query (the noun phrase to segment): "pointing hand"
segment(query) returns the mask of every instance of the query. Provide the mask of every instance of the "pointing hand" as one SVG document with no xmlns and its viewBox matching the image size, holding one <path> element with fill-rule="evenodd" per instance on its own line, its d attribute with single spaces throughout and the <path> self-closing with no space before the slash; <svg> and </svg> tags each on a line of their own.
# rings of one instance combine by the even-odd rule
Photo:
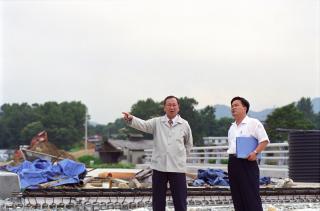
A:
<svg viewBox="0 0 320 211">
<path fill-rule="evenodd" d="M 133 117 L 130 113 L 126 112 L 122 112 L 122 113 L 124 116 L 123 115 L 124 120 L 128 122 L 132 120 L 133 118 Z"/>
</svg>

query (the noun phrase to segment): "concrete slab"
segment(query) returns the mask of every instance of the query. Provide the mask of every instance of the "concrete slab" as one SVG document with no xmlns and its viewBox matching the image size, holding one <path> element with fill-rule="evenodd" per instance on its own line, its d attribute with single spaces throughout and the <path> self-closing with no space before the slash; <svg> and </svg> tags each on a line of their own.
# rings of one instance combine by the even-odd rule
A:
<svg viewBox="0 0 320 211">
<path fill-rule="evenodd" d="M 117 172 L 121 172 L 136 173 L 140 171 L 142 169 L 130 169 L 114 168 L 102 168 L 92 169 L 88 168 L 87 171 L 88 171 L 87 176 L 96 177 L 98 177 L 99 174 L 105 172 L 110 172 L 108 173 Z"/>
<path fill-rule="evenodd" d="M 17 174 L 9 172 L 0 171 L 0 197 L 1 199 L 5 199 L 11 196 L 12 192 L 20 192 L 20 182 L 19 177 Z"/>
</svg>

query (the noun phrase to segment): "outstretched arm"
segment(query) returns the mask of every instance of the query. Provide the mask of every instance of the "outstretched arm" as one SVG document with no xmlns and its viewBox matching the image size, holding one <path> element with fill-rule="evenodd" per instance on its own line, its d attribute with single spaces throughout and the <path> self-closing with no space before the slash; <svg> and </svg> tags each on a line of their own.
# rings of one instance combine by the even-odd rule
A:
<svg viewBox="0 0 320 211">
<path fill-rule="evenodd" d="M 123 118 L 127 123 L 129 126 L 138 130 L 148 133 L 153 134 L 153 123 L 152 119 L 146 121 L 138 118 L 134 116 L 127 112 L 122 112 L 123 116 L 124 114 Z"/>
</svg>

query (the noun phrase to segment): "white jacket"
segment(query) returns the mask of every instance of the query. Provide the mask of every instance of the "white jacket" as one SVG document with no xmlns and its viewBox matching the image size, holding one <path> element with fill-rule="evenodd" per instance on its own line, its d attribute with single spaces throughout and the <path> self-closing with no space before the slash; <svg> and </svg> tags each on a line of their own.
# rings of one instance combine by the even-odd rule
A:
<svg viewBox="0 0 320 211">
<path fill-rule="evenodd" d="M 132 128 L 148 133 L 153 134 L 154 141 L 152 157 L 151 162 L 151 168 L 159 171 L 166 172 L 177 172 L 186 173 L 186 163 L 187 155 L 190 151 L 193 145 L 193 141 L 191 129 L 187 121 L 182 118 L 179 115 L 176 122 L 171 128 L 167 120 L 166 116 L 163 116 L 150 119 L 145 121 L 134 116 L 132 120 L 129 124 Z"/>
</svg>

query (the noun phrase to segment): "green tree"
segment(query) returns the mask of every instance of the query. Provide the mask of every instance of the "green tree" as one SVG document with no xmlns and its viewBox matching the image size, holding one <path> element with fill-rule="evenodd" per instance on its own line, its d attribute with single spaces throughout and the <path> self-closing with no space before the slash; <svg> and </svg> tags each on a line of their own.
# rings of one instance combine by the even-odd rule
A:
<svg viewBox="0 0 320 211">
<path fill-rule="evenodd" d="M 37 122 L 32 122 L 28 124 L 23 128 L 21 132 L 21 136 L 23 140 L 31 140 L 35 135 L 41 131 L 45 130 L 44 129 L 44 127 L 40 121 L 35 121 Z"/>
<path fill-rule="evenodd" d="M 319 111 L 316 115 L 315 113 L 314 119 L 313 123 L 314 122 L 315 129 L 320 130 L 320 113 Z"/>
<path fill-rule="evenodd" d="M 8 137 L 8 133 L 9 133 L 8 129 L 0 117 L 0 148 L 5 149 L 6 149 L 10 148 L 10 143 L 7 138 Z"/>
<path fill-rule="evenodd" d="M 43 129 L 48 132 L 49 141 L 58 146 L 56 147 L 67 149 L 74 143 L 79 142 L 83 138 L 85 113 L 86 107 L 80 102 L 64 102 L 60 104 L 56 102 L 48 102 L 42 105 L 38 104 L 32 104 L 31 106 L 25 103 L 19 104 L 4 104 L 1 106 L 0 125 L 0 148 L 15 148 L 20 145 L 30 144 L 31 138 Z"/>
<path fill-rule="evenodd" d="M 108 137 L 115 136 L 119 133 L 119 130 L 123 128 L 127 128 L 127 126 L 125 122 L 122 118 L 117 118 L 119 119 L 116 119 L 114 123 L 109 123 L 106 128 L 107 130 Z"/>
<path fill-rule="evenodd" d="M 209 136 L 213 136 L 215 132 L 215 121 L 216 123 L 215 116 L 215 108 L 212 106 L 206 106 L 205 108 L 201 109 L 198 111 L 200 120 L 200 122 L 196 123 L 200 125 L 199 130 L 200 130 L 198 136 L 200 136 L 201 141 L 199 141 L 198 140 L 197 145 L 203 145 L 203 141 L 202 137 Z"/>
<path fill-rule="evenodd" d="M 287 134 L 278 132 L 276 129 L 278 128 L 293 129 L 311 129 L 314 127 L 311 121 L 304 116 L 304 114 L 295 107 L 294 103 L 290 103 L 292 104 L 275 109 L 267 118 L 266 123 L 267 134 L 268 133 L 270 139 L 275 142 L 281 142 L 288 139 Z"/>
<path fill-rule="evenodd" d="M 163 114 L 163 107 L 159 102 L 155 102 L 153 99 L 149 98 L 145 99 L 147 100 L 140 100 L 131 107 L 131 109 L 130 113 L 133 115 L 145 120 L 155 117 L 160 116 Z M 120 137 L 125 137 L 126 134 L 131 133 L 139 133 L 143 134 L 146 139 L 152 139 L 153 135 L 145 133 L 126 126 L 125 128 L 120 128 L 119 133 Z"/>
<path fill-rule="evenodd" d="M 93 125 L 89 124 L 88 127 L 88 135 L 90 136 L 95 135 L 97 134 L 105 137 L 109 137 L 108 128 L 108 126 L 109 124 L 113 124 L 111 123 L 110 123 L 107 125 L 100 125 L 102 124 Z"/>
<path fill-rule="evenodd" d="M 22 138 L 21 133 L 22 130 L 28 123 L 36 121 L 38 119 L 38 115 L 36 114 L 31 106 L 25 103 L 19 104 L 13 103 L 15 104 L 3 104 L 1 107 L 2 112 L 0 123 L 1 121 L 2 129 L 4 134 L 1 135 L 0 147 L 13 148 L 18 147 L 16 146 L 27 144 L 28 142 Z"/>
<path fill-rule="evenodd" d="M 182 97 L 183 98 L 179 98 L 180 106 L 180 115 L 189 122 L 190 128 L 191 126 L 193 136 L 194 144 L 198 146 L 203 144 L 203 142 L 202 138 L 204 133 L 203 132 L 201 123 L 202 124 L 203 123 L 201 119 L 201 115 L 200 115 L 199 111 L 197 111 L 195 107 L 199 104 L 198 103 L 194 98 Z"/>
<path fill-rule="evenodd" d="M 220 119 L 215 121 L 214 132 L 213 136 L 226 136 L 228 135 L 228 131 L 232 123 L 233 121 L 234 123 L 234 119 L 226 117 L 222 117 L 224 118 L 220 118 Z"/>
<path fill-rule="evenodd" d="M 311 119 L 313 119 L 315 115 L 314 114 L 313 110 L 313 106 L 310 98 L 307 98 L 303 97 L 298 101 L 296 106 L 298 110 L 302 112 L 306 118 Z"/>
<path fill-rule="evenodd" d="M 195 107 L 199 104 L 194 98 L 183 97 L 179 98 L 180 108 L 180 115 L 189 122 L 190 126 L 192 130 L 194 141 L 194 145 L 202 145 L 203 143 L 202 137 L 214 134 L 215 128 L 215 110 L 212 106 L 208 106 L 198 111 Z M 130 112 L 134 115 L 142 119 L 146 120 L 155 117 L 164 115 L 163 106 L 163 102 L 156 102 L 149 98 L 146 100 L 140 100 L 133 105 Z M 114 122 L 107 125 L 106 130 L 108 130 L 108 134 L 117 134 L 119 138 L 125 137 L 125 134 L 132 133 L 139 133 L 139 131 L 133 129 L 127 126 L 121 118 Z M 144 134 L 144 137 L 148 139 L 152 139 L 152 136 L 149 134 Z"/>
<path fill-rule="evenodd" d="M 49 128 L 47 129 L 49 141 L 55 144 L 59 148 L 67 150 L 71 149 L 75 144 L 80 142 L 81 141 L 83 136 L 82 137 L 83 133 L 81 133 L 80 138 L 78 132 L 79 131 L 75 128 L 71 127 L 65 127 L 67 128 L 61 127 L 52 127 L 54 128 Z"/>
<path fill-rule="evenodd" d="M 72 101 L 74 102 L 63 102 L 59 104 L 55 102 L 47 102 L 44 104 L 37 107 L 38 112 L 39 112 L 41 117 L 41 121 L 48 133 L 49 140 L 56 145 L 61 148 L 65 149 L 69 149 L 75 144 L 83 139 L 84 133 L 84 126 L 86 111 L 86 106 L 80 102 Z"/>
<path fill-rule="evenodd" d="M 145 99 L 147 100 L 140 100 L 131 107 L 131 114 L 145 120 L 162 115 L 163 113 L 163 108 L 160 103 L 156 102 L 152 99 L 150 98 Z"/>
<path fill-rule="evenodd" d="M 311 120 L 314 126 L 314 129 L 320 129 L 320 111 L 318 114 L 314 113 L 313 106 L 310 98 L 308 98 L 302 97 L 298 102 L 296 106 L 304 115 L 307 119 Z"/>
</svg>

